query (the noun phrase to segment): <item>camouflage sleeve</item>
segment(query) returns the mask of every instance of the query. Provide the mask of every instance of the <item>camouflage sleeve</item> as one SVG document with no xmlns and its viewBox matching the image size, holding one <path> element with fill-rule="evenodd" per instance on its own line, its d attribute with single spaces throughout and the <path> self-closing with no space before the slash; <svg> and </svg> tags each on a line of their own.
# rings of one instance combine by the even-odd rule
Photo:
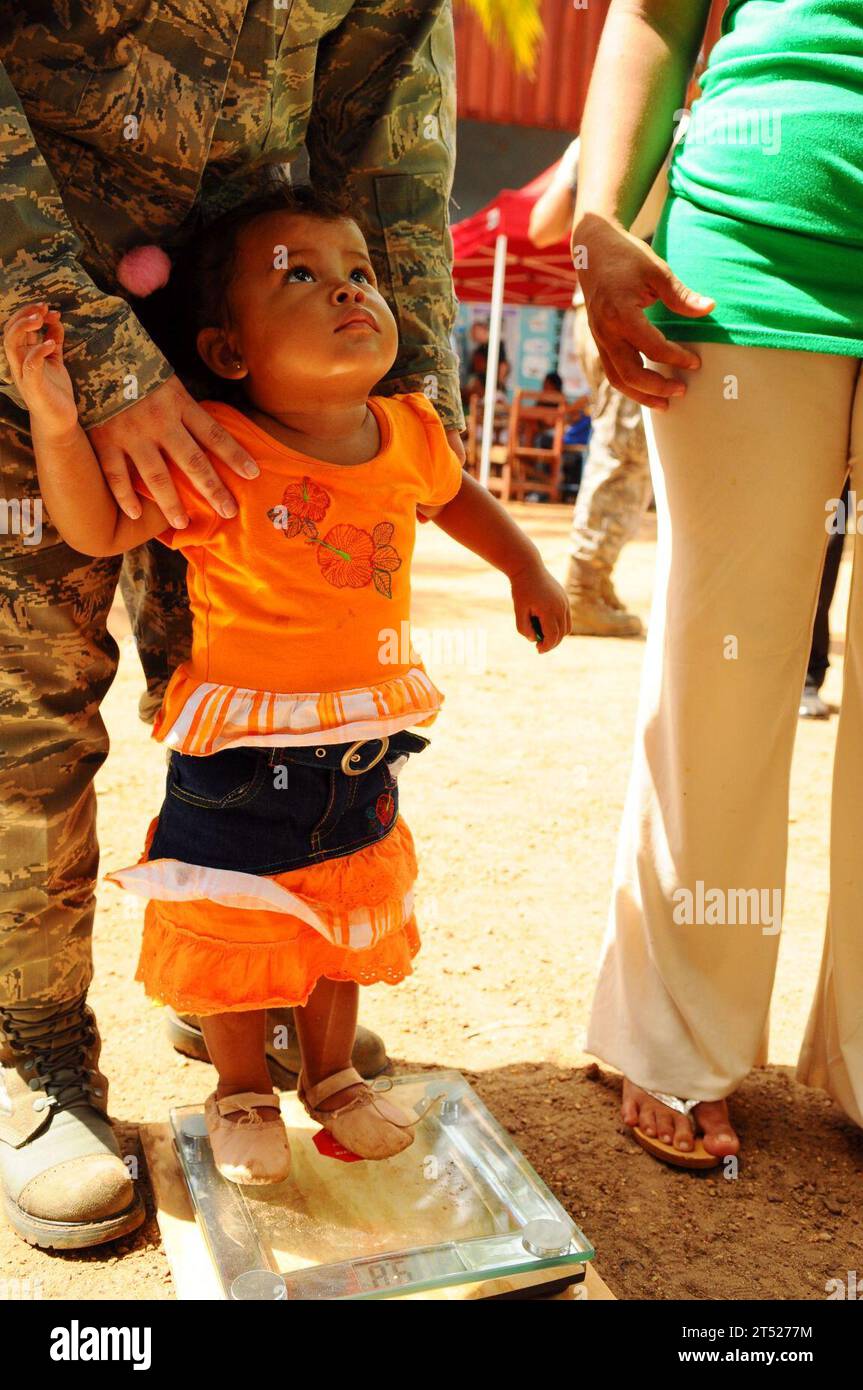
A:
<svg viewBox="0 0 863 1390">
<path fill-rule="evenodd" d="M 60 310 L 65 332 L 64 359 L 75 388 L 80 420 L 87 429 L 130 405 L 172 375 L 173 369 L 154 345 L 124 299 L 102 292 L 77 260 L 82 246 L 66 215 L 54 179 L 34 137 L 14 88 L 0 65 L 0 318 L 3 322 L 21 306 L 41 299 Z M 0 345 L 0 389 L 21 409 L 25 405 L 12 381 L 6 357 Z"/>
<path fill-rule="evenodd" d="M 448 213 L 455 161 L 455 63 L 451 0 L 357 0 L 340 26 L 322 42 L 315 77 L 315 91 L 306 139 L 313 183 L 348 191 L 367 239 L 380 286 L 396 315 L 400 342 L 399 357 L 379 389 L 385 395 L 422 390 L 434 402 L 446 428 L 464 429 L 456 356 L 450 343 L 457 307 L 452 281 L 452 243 Z"/>
</svg>

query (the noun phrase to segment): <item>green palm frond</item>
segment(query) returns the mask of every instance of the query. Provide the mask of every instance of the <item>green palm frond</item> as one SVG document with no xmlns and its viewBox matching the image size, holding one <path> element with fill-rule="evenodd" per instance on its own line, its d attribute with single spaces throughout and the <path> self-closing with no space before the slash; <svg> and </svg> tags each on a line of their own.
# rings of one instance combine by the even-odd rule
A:
<svg viewBox="0 0 863 1390">
<path fill-rule="evenodd" d="M 543 34 L 543 27 L 540 15 L 540 0 L 457 0 L 478 17 L 490 43 L 497 44 L 502 41 L 508 46 L 517 69 L 532 75 L 535 67 L 537 46 Z"/>
</svg>

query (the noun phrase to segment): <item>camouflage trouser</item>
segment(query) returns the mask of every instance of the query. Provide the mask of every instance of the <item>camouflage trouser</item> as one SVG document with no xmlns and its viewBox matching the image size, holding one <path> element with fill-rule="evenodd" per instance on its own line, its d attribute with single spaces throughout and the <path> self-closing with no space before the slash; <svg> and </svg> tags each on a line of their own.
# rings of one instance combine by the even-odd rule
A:
<svg viewBox="0 0 863 1390">
<path fill-rule="evenodd" d="M 582 305 L 575 312 L 575 343 L 578 359 L 590 388 L 593 427 L 587 458 L 575 507 L 569 543 L 569 555 L 610 573 L 624 544 L 634 535 L 650 499 L 651 489 L 647 448 L 640 406 L 612 387 L 605 376 L 594 341 L 590 333 L 585 309 Z"/>
<path fill-rule="evenodd" d="M 138 712 L 151 723 L 172 669 L 189 654 L 191 631 L 183 556 L 154 541 L 122 557 L 88 558 L 63 543 L 42 507 L 40 541 L 33 523 L 38 485 L 25 414 L 5 401 L 0 412 L 0 1003 L 63 1000 L 82 992 L 91 981 L 91 938 L 98 856 L 93 778 L 108 753 L 108 737 L 98 708 L 116 673 L 119 651 L 105 627 L 119 576 L 148 686 Z M 18 517 L 28 518 L 24 535 Z"/>
</svg>

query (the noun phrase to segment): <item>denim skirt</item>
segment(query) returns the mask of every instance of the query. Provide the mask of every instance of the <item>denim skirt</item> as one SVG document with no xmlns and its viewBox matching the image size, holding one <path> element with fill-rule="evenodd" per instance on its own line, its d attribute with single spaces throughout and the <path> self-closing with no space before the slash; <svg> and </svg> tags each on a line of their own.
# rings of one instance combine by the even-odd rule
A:
<svg viewBox="0 0 863 1390">
<path fill-rule="evenodd" d="M 351 854 L 389 835 L 398 819 L 398 773 L 409 755 L 423 751 L 430 740 L 407 730 L 382 738 L 373 738 L 353 743 L 263 748 L 236 747 L 203 757 L 171 752 L 165 794 L 147 859 L 173 859 L 200 866 L 270 876 Z"/>
</svg>

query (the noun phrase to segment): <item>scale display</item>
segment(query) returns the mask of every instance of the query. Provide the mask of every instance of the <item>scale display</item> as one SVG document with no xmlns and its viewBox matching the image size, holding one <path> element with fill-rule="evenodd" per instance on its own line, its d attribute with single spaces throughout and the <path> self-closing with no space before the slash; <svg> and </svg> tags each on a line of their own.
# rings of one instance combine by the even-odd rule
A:
<svg viewBox="0 0 863 1390">
<path fill-rule="evenodd" d="M 443 1071 L 392 1077 L 392 1101 L 419 1112 L 435 1097 L 440 1098 L 416 1128 L 413 1145 L 385 1161 L 362 1161 L 347 1153 L 303 1111 L 293 1092 L 280 1098 L 292 1156 L 292 1176 L 279 1185 L 242 1187 L 224 1180 L 214 1166 L 201 1105 L 171 1110 L 174 1141 L 188 1188 L 226 1299 L 378 1299 L 416 1295 L 433 1290 L 546 1270 L 573 1274 L 594 1255 L 594 1249 L 458 1071 Z"/>
</svg>

